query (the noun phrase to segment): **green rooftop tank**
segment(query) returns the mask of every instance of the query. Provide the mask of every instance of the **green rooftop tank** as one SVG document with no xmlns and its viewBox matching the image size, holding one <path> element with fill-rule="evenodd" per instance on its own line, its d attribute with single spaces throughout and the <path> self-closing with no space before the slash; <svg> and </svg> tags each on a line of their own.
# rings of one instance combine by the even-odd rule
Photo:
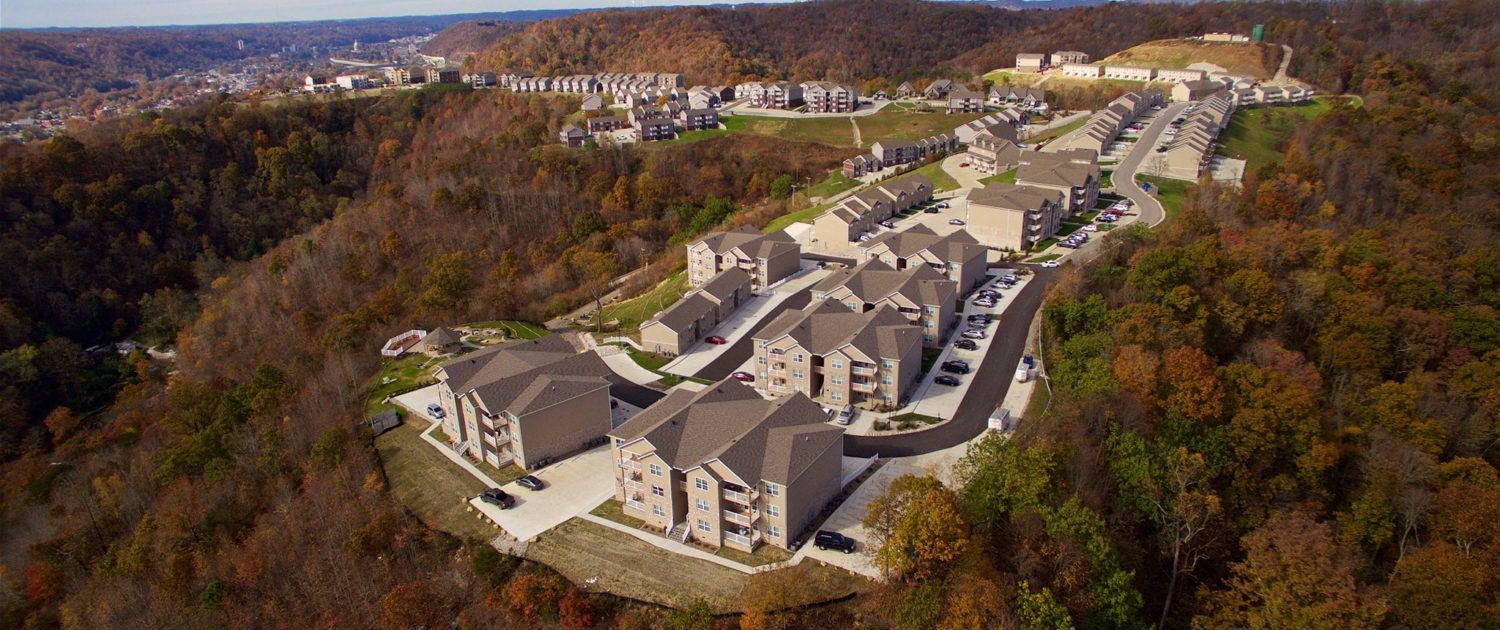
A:
<svg viewBox="0 0 1500 630">
<path fill-rule="evenodd" d="M 1252 41 L 1259 42 L 1263 40 L 1264 30 L 1264 24 L 1257 24 L 1253 26 L 1251 37 Z"/>
</svg>

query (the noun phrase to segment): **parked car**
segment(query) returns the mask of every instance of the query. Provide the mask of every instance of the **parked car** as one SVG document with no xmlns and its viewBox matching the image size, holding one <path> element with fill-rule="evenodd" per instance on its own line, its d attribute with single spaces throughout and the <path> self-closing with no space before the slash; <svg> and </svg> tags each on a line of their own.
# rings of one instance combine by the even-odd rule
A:
<svg viewBox="0 0 1500 630">
<path fill-rule="evenodd" d="M 545 483 L 538 478 L 532 475 L 527 475 L 517 479 L 517 484 L 532 491 L 539 491 L 545 488 Z"/>
<path fill-rule="evenodd" d="M 1012 273 L 1000 277 L 1000 279 L 1010 283 L 1014 283 L 1019 281 L 1019 277 Z"/>
<path fill-rule="evenodd" d="M 843 409 L 839 411 L 836 420 L 837 424 L 847 426 L 852 423 L 854 413 L 854 409 L 852 405 L 846 405 Z"/>
<path fill-rule="evenodd" d="M 443 419 L 445 416 L 445 412 L 440 405 L 435 403 L 427 405 L 426 409 L 427 413 L 434 419 Z"/>
<path fill-rule="evenodd" d="M 722 345 L 726 343 L 726 341 L 724 337 L 716 335 L 706 337 L 705 341 L 710 344 L 718 345 Z"/>
<path fill-rule="evenodd" d="M 948 375 L 942 375 L 935 378 L 933 382 L 936 384 L 947 386 L 957 386 L 962 382 L 956 377 Z"/>
<path fill-rule="evenodd" d="M 938 207 L 942 209 L 947 209 L 950 207 L 948 202 L 942 202 L 938 204 Z"/>
<path fill-rule="evenodd" d="M 966 168 L 970 165 L 969 164 L 968 162 L 961 162 L 959 165 L 960 168 Z"/>
<path fill-rule="evenodd" d="M 1035 360 L 1033 356 L 1029 354 L 1025 354 L 1020 362 L 1028 368 L 1035 368 Z"/>
<path fill-rule="evenodd" d="M 1093 224 L 1085 224 L 1081 229 L 1088 232 L 1095 232 L 1099 229 Z"/>
<path fill-rule="evenodd" d="M 748 372 L 738 371 L 731 374 L 731 377 L 742 382 L 753 382 L 755 379 L 753 375 Z"/>
<path fill-rule="evenodd" d="M 924 213 L 939 213 L 940 209 L 935 206 L 929 206 L 924 209 Z"/>
<path fill-rule="evenodd" d="M 1030 377 L 1030 370 L 1023 365 L 1018 367 L 1015 373 L 1015 379 L 1017 382 L 1024 383 L 1028 381 Z"/>
<path fill-rule="evenodd" d="M 971 371 L 969 367 L 966 363 L 959 361 L 951 361 L 943 363 L 940 367 L 941 371 L 954 374 L 967 374 Z"/>
<path fill-rule="evenodd" d="M 947 222 L 951 225 L 961 226 L 966 224 L 964 221 L 960 219 L 955 218 L 950 220 Z"/>
<path fill-rule="evenodd" d="M 987 335 L 983 330 L 968 329 L 968 330 L 963 331 L 962 336 L 966 338 L 979 340 L 980 339 L 985 339 Z"/>
<path fill-rule="evenodd" d="M 502 509 L 509 509 L 514 506 L 515 502 L 513 497 L 499 488 L 492 488 L 483 491 L 479 497 L 483 502 L 498 506 Z"/>
<path fill-rule="evenodd" d="M 896 225 L 891 221 L 886 220 L 878 222 L 881 226 L 889 229 L 893 229 Z"/>
<path fill-rule="evenodd" d="M 981 307 L 987 308 L 991 308 L 997 305 L 997 301 L 990 299 L 983 298 L 979 298 L 974 301 L 974 305 Z"/>
<path fill-rule="evenodd" d="M 1002 296 L 1000 292 L 990 289 L 983 289 L 978 292 L 979 297 L 983 297 L 998 298 Z"/>
<path fill-rule="evenodd" d="M 871 240 L 873 236 L 867 233 L 859 235 L 859 241 L 864 242 Z"/>
<path fill-rule="evenodd" d="M 953 343 L 954 348 L 966 350 L 977 350 L 978 346 L 975 341 L 968 339 L 959 339 Z"/>
<path fill-rule="evenodd" d="M 840 551 L 846 554 L 852 554 L 856 549 L 856 541 L 851 538 L 835 532 L 824 530 L 820 530 L 815 534 L 814 541 L 815 547 L 820 550 L 828 550 L 830 549 Z"/>
<path fill-rule="evenodd" d="M 978 313 L 967 316 L 967 320 L 971 322 L 982 322 L 986 324 L 990 323 L 994 319 L 989 313 Z"/>
<path fill-rule="evenodd" d="M 1055 260 L 1049 260 L 1041 263 L 1042 268 L 1056 268 L 1060 267 L 1060 263 Z"/>
</svg>

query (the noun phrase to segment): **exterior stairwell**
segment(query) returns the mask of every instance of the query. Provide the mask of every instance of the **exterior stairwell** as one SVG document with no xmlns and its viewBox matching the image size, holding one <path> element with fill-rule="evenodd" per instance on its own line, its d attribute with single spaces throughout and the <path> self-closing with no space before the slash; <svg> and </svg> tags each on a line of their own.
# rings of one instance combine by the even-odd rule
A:
<svg viewBox="0 0 1500 630">
<path fill-rule="evenodd" d="M 681 543 L 685 543 L 690 529 L 687 521 L 676 523 L 667 535 L 668 539 Z"/>
</svg>

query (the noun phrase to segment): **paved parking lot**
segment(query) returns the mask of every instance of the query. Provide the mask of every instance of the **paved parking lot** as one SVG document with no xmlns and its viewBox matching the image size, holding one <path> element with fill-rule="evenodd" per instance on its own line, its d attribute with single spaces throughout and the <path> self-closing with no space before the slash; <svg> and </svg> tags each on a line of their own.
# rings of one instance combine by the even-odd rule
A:
<svg viewBox="0 0 1500 630">
<path fill-rule="evenodd" d="M 799 274 L 772 287 L 769 293 L 757 295 L 734 312 L 729 319 L 712 329 L 709 334 L 724 337 L 727 343 L 716 345 L 701 341 L 696 342 L 684 353 L 662 367 L 663 371 L 684 376 L 696 376 L 722 356 L 730 352 L 732 348 L 771 317 L 781 312 L 783 302 L 807 289 L 829 275 L 831 271 L 819 268 L 815 262 L 804 260 Z"/>
<path fill-rule="evenodd" d="M 405 408 L 415 418 L 420 418 L 434 423 L 440 420 L 432 417 L 426 411 L 429 404 L 435 404 L 439 402 L 438 385 L 435 384 L 396 396 L 393 400 L 399 405 Z"/>
<path fill-rule="evenodd" d="M 530 491 L 513 482 L 501 488 L 517 499 L 514 508 L 504 510 L 474 498 L 469 502 L 501 526 L 509 535 L 521 540 L 529 540 L 579 514 L 590 510 L 612 495 L 614 479 L 610 464 L 610 448 L 602 446 L 551 465 L 534 474 L 545 482 L 546 486 L 542 491 Z"/>
</svg>

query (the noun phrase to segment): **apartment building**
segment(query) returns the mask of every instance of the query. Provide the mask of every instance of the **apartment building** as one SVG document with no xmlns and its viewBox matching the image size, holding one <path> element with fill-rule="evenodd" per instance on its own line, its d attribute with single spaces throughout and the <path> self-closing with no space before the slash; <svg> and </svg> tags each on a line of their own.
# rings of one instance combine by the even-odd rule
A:
<svg viewBox="0 0 1500 630">
<path fill-rule="evenodd" d="M 860 245 L 860 260 L 879 260 L 893 269 L 900 270 L 924 266 L 930 268 L 955 284 L 959 297 L 983 284 L 987 270 L 987 248 L 979 243 L 970 233 L 962 229 L 940 236 L 927 226 L 918 224 L 901 231 L 886 232 Z"/>
<path fill-rule="evenodd" d="M 1142 113 L 1161 102 L 1162 95 L 1153 89 L 1127 93 L 1117 98 L 1104 108 L 1094 113 L 1087 124 L 1069 142 L 1069 146 L 1076 149 L 1086 149 L 1094 151 L 1096 155 L 1104 154 L 1117 136 Z"/>
<path fill-rule="evenodd" d="M 932 183 L 922 176 L 910 175 L 877 186 L 848 197 L 813 220 L 813 239 L 827 249 L 841 254 L 863 234 L 872 231 L 877 223 L 909 209 L 914 206 L 931 200 L 933 192 Z"/>
<path fill-rule="evenodd" d="M 686 246 L 690 287 L 702 287 L 719 273 L 729 269 L 737 268 L 749 274 L 752 280 L 752 289 L 759 290 L 784 279 L 800 269 L 800 246 L 782 230 L 764 235 L 750 226 L 743 226 L 734 230 L 710 233 Z"/>
<path fill-rule="evenodd" d="M 1097 79 L 1103 76 L 1103 66 L 1095 65 L 1084 63 L 1067 63 L 1062 66 L 1062 74 L 1066 77 L 1092 79 Z"/>
<path fill-rule="evenodd" d="M 588 94 L 583 97 L 581 101 L 581 111 L 588 112 L 602 110 L 604 107 L 603 98 L 596 94 Z"/>
<path fill-rule="evenodd" d="M 550 91 L 552 86 L 552 79 L 549 77 L 533 77 L 519 78 L 512 86 L 513 91 L 520 93 L 533 93 Z"/>
<path fill-rule="evenodd" d="M 1050 54 L 1050 66 L 1057 67 L 1072 63 L 1081 64 L 1087 64 L 1090 60 L 1090 56 L 1086 53 L 1079 51 L 1057 51 Z"/>
<path fill-rule="evenodd" d="M 636 132 L 638 139 L 642 141 L 655 141 L 672 139 L 676 137 L 676 127 L 674 121 L 657 110 L 654 116 L 647 116 L 637 117 L 632 125 Z"/>
<path fill-rule="evenodd" d="M 677 117 L 685 130 L 717 129 L 720 125 L 718 110 L 711 108 L 693 108 L 691 109 L 683 109 L 678 112 Z"/>
<path fill-rule="evenodd" d="M 764 84 L 764 89 L 758 94 L 751 92 L 750 97 L 750 105 L 754 107 L 774 109 L 791 109 L 802 105 L 804 101 L 804 93 L 801 85 L 782 81 Z"/>
<path fill-rule="evenodd" d="M 882 140 L 871 144 L 871 153 L 885 168 L 918 161 L 940 153 L 956 150 L 959 144 L 957 136 L 947 134 L 940 134 L 919 140 Z"/>
<path fill-rule="evenodd" d="M 1092 210 L 1098 202 L 1100 171 L 1097 161 L 1097 153 L 1088 149 L 1069 149 L 1052 153 L 1034 151 L 1020 152 L 1015 183 L 1059 191 L 1064 201 L 1061 210 L 1066 216 L 1074 216 Z"/>
<path fill-rule="evenodd" d="M 1156 76 L 1156 71 L 1154 68 L 1130 66 L 1112 65 L 1107 65 L 1103 67 L 1102 74 L 1103 78 L 1122 80 L 1149 82 Z"/>
<path fill-rule="evenodd" d="M 459 69 L 455 68 L 427 68 L 425 73 L 426 75 L 426 83 L 430 84 L 439 83 L 459 83 L 461 79 L 461 73 Z"/>
<path fill-rule="evenodd" d="M 855 111 L 859 102 L 859 90 L 853 87 L 825 81 L 802 82 L 803 99 L 806 104 L 805 112 L 814 113 L 846 113 Z"/>
<path fill-rule="evenodd" d="M 1285 98 L 1285 91 L 1282 87 L 1266 86 L 1263 85 L 1254 87 L 1258 102 L 1262 104 L 1280 104 Z"/>
<path fill-rule="evenodd" d="M 949 92 L 948 96 L 947 113 L 968 113 L 983 112 L 985 108 L 984 95 L 961 86 L 959 86 Z"/>
<path fill-rule="evenodd" d="M 933 80 L 923 91 L 924 98 L 931 100 L 940 100 L 946 98 L 949 93 L 956 87 L 953 81 L 945 79 Z"/>
<path fill-rule="evenodd" d="M 894 307 L 882 304 L 869 311 L 855 311 L 837 301 L 825 300 L 811 303 L 805 309 L 784 311 L 753 336 L 757 386 L 772 397 L 806 394 L 833 407 L 854 404 L 882 408 L 896 408 L 903 404 L 921 374 L 922 332 Z"/>
<path fill-rule="evenodd" d="M 340 75 L 335 78 L 335 84 L 340 88 L 347 90 L 366 89 L 372 86 L 369 76 L 355 74 L 357 75 Z"/>
<path fill-rule="evenodd" d="M 478 350 L 439 365 L 434 374 L 438 381 L 438 404 L 444 409 L 443 430 L 455 443 L 455 451 L 500 468 L 513 462 L 528 470 L 589 447 L 611 429 L 610 382 L 613 372 L 595 352 L 578 353 L 561 336 L 551 335 L 533 340 L 515 341 Z"/>
<path fill-rule="evenodd" d="M 567 124 L 559 131 L 559 139 L 565 146 L 574 147 L 580 147 L 584 145 L 589 136 L 587 132 L 572 124 Z"/>
<path fill-rule="evenodd" d="M 476 89 L 495 86 L 497 80 L 495 74 L 491 72 L 474 72 L 464 74 L 461 78 L 463 82 Z"/>
<path fill-rule="evenodd" d="M 1224 92 L 1225 88 L 1221 82 L 1209 80 L 1195 80 L 1179 83 L 1172 88 L 1171 95 L 1171 101 L 1178 102 L 1197 101 L 1202 100 L 1214 94 Z"/>
<path fill-rule="evenodd" d="M 970 143 L 978 134 L 985 133 L 1014 140 L 1018 139 L 1019 131 L 1029 122 L 1029 116 L 1023 111 L 1013 107 L 994 113 L 990 114 L 955 128 L 953 135 L 958 143 Z M 1001 129 L 997 127 L 1006 127 L 1009 129 Z"/>
<path fill-rule="evenodd" d="M 1195 180 L 1210 164 L 1215 153 L 1217 137 L 1228 124 L 1234 110 L 1233 102 L 1228 94 L 1219 91 L 1201 101 L 1193 113 L 1188 115 L 1176 134 L 1168 143 L 1162 153 L 1166 171 L 1162 175 L 1180 179 Z M 1148 170 L 1161 170 L 1161 165 L 1148 157 Z"/>
<path fill-rule="evenodd" d="M 969 142 L 967 151 L 971 168 L 981 173 L 992 175 L 1009 170 L 1017 165 L 1021 152 L 1013 138 L 1008 139 L 986 132 L 976 136 Z M 1005 126 L 996 126 L 998 130 Z"/>
<path fill-rule="evenodd" d="M 640 325 L 641 345 L 646 350 L 668 356 L 676 356 L 710 333 L 718 325 L 727 319 L 752 296 L 750 275 L 737 268 L 731 268 L 717 274 L 701 287 L 690 291 L 679 301 Z"/>
<path fill-rule="evenodd" d="M 392 67 L 384 69 L 384 75 L 388 84 L 394 86 L 403 86 L 410 85 L 412 81 L 411 69 L 404 67 Z"/>
<path fill-rule="evenodd" d="M 991 184 L 971 191 L 968 196 L 969 217 L 968 228 L 978 237 L 984 239 L 986 243 L 1014 251 L 1025 251 L 1033 245 L 1054 235 L 1059 227 L 1063 204 L 1062 194 L 1055 190 L 1026 185 Z"/>
<path fill-rule="evenodd" d="M 956 306 L 958 284 L 927 265 L 916 265 L 897 270 L 878 259 L 868 259 L 853 267 L 847 267 L 836 271 L 813 286 L 811 292 L 813 303 L 824 300 L 843 305 L 855 312 L 871 311 L 883 305 L 893 308 L 921 330 L 923 345 L 939 348 L 958 322 Z"/>
<path fill-rule="evenodd" d="M 630 128 L 632 126 L 625 117 L 619 116 L 597 116 L 587 119 L 589 133 L 594 134 L 607 133 L 622 129 Z"/>
<path fill-rule="evenodd" d="M 764 542 L 787 549 L 841 491 L 843 429 L 828 423 L 821 407 L 801 394 L 767 401 L 749 386 L 727 379 L 696 392 L 677 389 L 610 432 L 615 476 L 615 497 L 622 502 L 624 511 L 674 540 L 751 551 Z"/>
<path fill-rule="evenodd" d="M 1205 79 L 1207 73 L 1201 70 L 1179 69 L 1157 69 L 1155 78 L 1159 81 L 1179 83 L 1189 81 L 1197 81 Z"/>
<path fill-rule="evenodd" d="M 499 87 L 515 89 L 520 80 L 533 77 L 533 73 L 526 71 L 508 71 L 497 74 L 497 83 Z"/>
<path fill-rule="evenodd" d="M 1047 55 L 1043 53 L 1022 53 L 1017 55 L 1016 60 L 1016 68 L 1018 72 L 1037 73 L 1042 71 L 1046 68 L 1047 60 Z"/>
<path fill-rule="evenodd" d="M 764 83 L 760 82 L 745 82 L 736 85 L 734 95 L 735 99 L 747 99 L 754 102 L 764 97 L 765 89 Z"/>
<path fill-rule="evenodd" d="M 845 177 L 854 178 L 859 178 L 865 175 L 882 169 L 881 164 L 873 156 L 868 154 L 847 158 L 842 164 L 842 172 Z"/>
</svg>

